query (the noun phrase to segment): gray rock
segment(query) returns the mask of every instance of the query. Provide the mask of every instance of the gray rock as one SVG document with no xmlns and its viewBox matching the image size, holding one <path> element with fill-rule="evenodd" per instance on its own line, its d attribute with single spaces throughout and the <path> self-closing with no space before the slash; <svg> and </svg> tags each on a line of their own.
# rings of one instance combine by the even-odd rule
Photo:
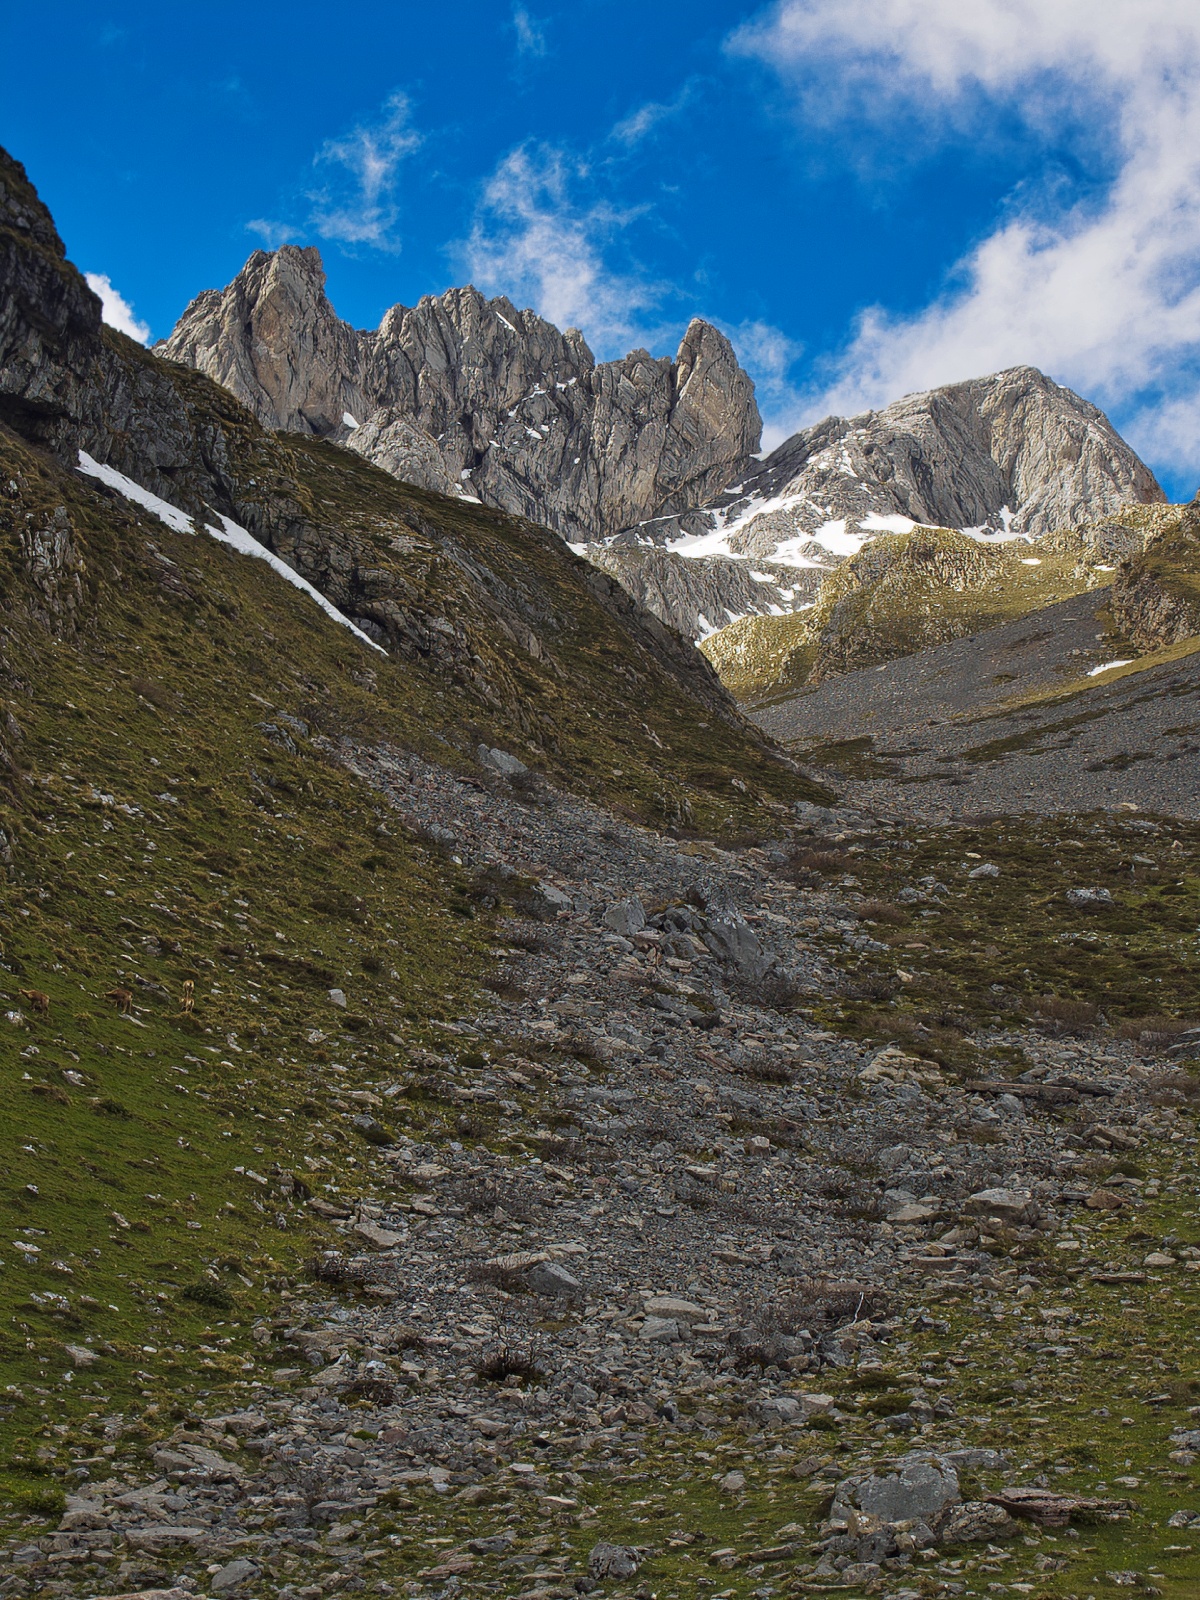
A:
<svg viewBox="0 0 1200 1600">
<path fill-rule="evenodd" d="M 989 878 L 997 878 L 1001 875 L 999 866 L 991 863 L 985 863 L 967 872 L 967 878 L 975 880 Z"/>
<path fill-rule="evenodd" d="M 480 765 L 499 775 L 507 777 L 517 776 L 528 772 L 528 767 L 516 757 L 505 751 L 480 744 L 476 751 L 476 757 Z"/>
<path fill-rule="evenodd" d="M 605 926 L 620 937 L 628 938 L 646 927 L 647 919 L 645 910 L 640 900 L 634 895 L 608 905 L 604 913 L 603 920 Z"/>
<path fill-rule="evenodd" d="M 588 1570 L 591 1577 L 602 1580 L 609 1579 L 625 1580 L 635 1575 L 642 1563 L 643 1553 L 635 1547 L 620 1545 L 599 1541 L 590 1551 L 588 1559 Z"/>
<path fill-rule="evenodd" d="M 710 920 L 702 935 L 703 940 L 710 950 L 721 959 L 729 962 L 748 975 L 760 975 L 768 964 L 763 957 L 760 941 L 754 931 L 742 920 Z"/>
<path fill-rule="evenodd" d="M 227 1594 L 233 1592 L 252 1579 L 258 1576 L 259 1570 L 255 1563 L 247 1559 L 239 1557 L 228 1563 L 208 1579 L 208 1586 L 215 1594 Z"/>
<path fill-rule="evenodd" d="M 545 1261 L 531 1267 L 525 1274 L 526 1283 L 534 1293 L 550 1298 L 575 1299 L 582 1291 L 582 1286 L 577 1278 L 564 1267 L 554 1261 Z"/>
<path fill-rule="evenodd" d="M 638 1334 L 639 1339 L 644 1342 L 665 1343 L 677 1342 L 681 1338 L 679 1322 L 674 1318 L 647 1316 L 644 1320 Z"/>
<path fill-rule="evenodd" d="M 328 990 L 328 997 L 331 1003 L 342 1009 L 346 1009 L 347 1005 L 347 1000 L 344 991 L 340 988 L 335 987 Z"/>
<path fill-rule="evenodd" d="M 797 1398 L 790 1396 L 775 1396 L 762 1402 L 759 1408 L 759 1412 L 764 1422 L 769 1425 L 792 1424 L 802 1424 L 809 1413 Z"/>
<path fill-rule="evenodd" d="M 970 1501 L 951 1508 L 938 1525 L 937 1536 L 940 1543 L 951 1544 L 992 1541 L 1015 1536 L 1019 1530 L 1017 1522 L 1000 1506 L 978 1501 Z"/>
<path fill-rule="evenodd" d="M 1069 904 L 1078 909 L 1100 909 L 1112 907 L 1115 903 L 1111 892 L 1104 888 L 1077 887 L 1067 891 L 1066 899 Z"/>
<path fill-rule="evenodd" d="M 945 1460 L 929 1456 L 904 1457 L 896 1474 L 873 1474 L 844 1480 L 838 1485 L 830 1515 L 830 1521 L 846 1521 L 856 1509 L 890 1523 L 921 1519 L 928 1521 L 959 1501 L 958 1477 L 954 1467 Z"/>
<path fill-rule="evenodd" d="M 995 1188 L 977 1192 L 969 1197 L 965 1203 L 965 1210 L 973 1215 L 996 1216 L 1007 1223 L 1020 1224 L 1028 1221 L 1036 1214 L 1037 1209 L 1032 1192 L 1028 1190 Z"/>
</svg>

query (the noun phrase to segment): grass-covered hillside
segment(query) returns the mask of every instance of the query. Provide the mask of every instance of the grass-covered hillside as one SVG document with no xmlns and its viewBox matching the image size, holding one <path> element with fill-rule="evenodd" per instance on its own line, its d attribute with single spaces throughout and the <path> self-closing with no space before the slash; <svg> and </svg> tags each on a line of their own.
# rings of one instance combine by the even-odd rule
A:
<svg viewBox="0 0 1200 1600">
<path fill-rule="evenodd" d="M 140 1449 L 137 1429 L 103 1444 L 103 1416 L 142 1414 L 150 1434 L 197 1394 L 252 1382 L 267 1304 L 277 1313 L 322 1238 L 309 1198 L 343 1187 L 365 1148 L 352 1117 L 368 1108 L 417 1133 L 435 1113 L 408 1084 L 414 1054 L 469 997 L 488 964 L 488 934 L 469 883 L 451 858 L 402 833 L 379 798 L 331 758 L 333 738 L 418 751 L 479 782 L 478 746 L 501 747 L 526 762 L 531 802 L 542 775 L 652 824 L 716 832 L 762 826 L 812 789 L 739 715 L 703 661 L 545 530 L 466 502 L 421 493 L 331 445 L 267 434 L 227 392 L 108 331 L 21 168 L 0 159 L 0 1015 L 5 1241 L 0 1272 L 0 1343 L 8 1388 L 0 1410 L 0 1495 L 36 1514 L 53 1509 L 76 1461 Z M 298 570 L 378 645 L 356 636 L 266 564 L 207 535 L 231 517 Z M 162 515 L 75 470 L 80 449 L 187 512 L 193 522 Z"/>
<path fill-rule="evenodd" d="M 151 1432 L 200 1389 L 236 1392 L 255 1375 L 256 1325 L 320 1245 L 320 1221 L 300 1202 L 345 1184 L 364 1145 L 351 1117 L 368 1106 L 413 1132 L 432 1114 L 420 1098 L 364 1099 L 407 1079 L 412 1056 L 467 999 L 487 963 L 487 932 L 457 867 L 398 831 L 384 807 L 324 752 L 332 735 L 417 748 L 478 780 L 477 742 L 517 751 L 529 764 L 643 817 L 743 828 L 803 789 L 786 765 L 662 669 L 637 634 L 590 594 L 569 551 L 545 560 L 511 519 L 427 497 L 328 447 L 285 444 L 297 484 L 327 518 L 377 550 L 380 573 L 407 596 L 412 649 L 379 654 L 259 561 L 164 523 L 4 431 L 0 435 L 0 939 L 5 1246 L 0 1277 L 0 1340 L 9 1392 L 0 1410 L 0 1493 L 36 1511 L 53 1507 L 75 1462 L 100 1450 L 103 1415 L 140 1411 Z M 513 592 L 542 608 L 544 648 L 513 636 Z M 138 1450 L 136 1429 L 115 1448 Z"/>
</svg>

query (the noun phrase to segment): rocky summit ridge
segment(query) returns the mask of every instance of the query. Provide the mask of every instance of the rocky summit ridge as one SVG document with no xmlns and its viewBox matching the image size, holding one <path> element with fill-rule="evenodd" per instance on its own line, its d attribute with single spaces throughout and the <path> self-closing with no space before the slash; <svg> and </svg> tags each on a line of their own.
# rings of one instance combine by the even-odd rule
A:
<svg viewBox="0 0 1200 1600">
<path fill-rule="evenodd" d="M 637 350 L 618 361 L 596 363 L 582 335 L 467 286 L 387 311 L 377 330 L 356 330 L 338 317 L 327 297 L 321 255 L 312 247 L 256 252 L 227 287 L 198 295 L 160 350 L 227 386 L 268 427 L 332 438 L 407 481 L 518 513 L 556 530 L 656 615 L 687 636 L 698 639 L 742 616 L 791 614 L 812 602 L 826 574 L 876 536 L 928 525 L 963 530 L 982 540 L 1036 539 L 1165 498 L 1153 475 L 1095 406 L 1028 366 L 904 397 L 876 412 L 825 418 L 758 459 L 761 426 L 752 384 L 724 335 L 706 321 L 692 320 L 672 361 Z"/>
<path fill-rule="evenodd" d="M 336 438 L 408 481 L 445 493 L 469 495 L 547 525 L 572 540 L 598 538 L 651 517 L 684 511 L 711 498 L 748 467 L 762 432 L 752 387 L 723 333 L 697 318 L 690 324 L 672 361 L 636 350 L 618 362 L 597 363 L 578 329 L 562 332 L 536 314 L 467 286 L 387 311 L 377 331 L 357 331 L 338 318 L 324 291 L 325 273 L 317 250 L 284 245 L 274 253 L 256 252 L 226 289 L 198 295 L 161 349 L 169 358 L 197 367 L 232 391 L 268 427 Z"/>
</svg>

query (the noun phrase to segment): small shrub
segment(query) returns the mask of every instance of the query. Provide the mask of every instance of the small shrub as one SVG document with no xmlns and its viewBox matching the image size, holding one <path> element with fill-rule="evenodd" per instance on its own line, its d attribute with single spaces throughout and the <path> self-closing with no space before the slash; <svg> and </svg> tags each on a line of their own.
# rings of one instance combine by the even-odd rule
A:
<svg viewBox="0 0 1200 1600">
<path fill-rule="evenodd" d="M 1183 1020 L 1165 1015 L 1153 1015 L 1137 1019 L 1130 1019 L 1118 1024 L 1115 1030 L 1119 1037 L 1136 1041 L 1140 1044 L 1152 1048 L 1161 1048 L 1175 1043 L 1182 1034 L 1197 1026 L 1195 1019 Z"/>
<path fill-rule="evenodd" d="M 92 1108 L 97 1114 L 106 1115 L 122 1118 L 130 1118 L 134 1115 L 124 1104 L 117 1100 L 109 1097 L 102 1097 L 93 1100 L 91 1104 Z"/>
<path fill-rule="evenodd" d="M 66 1495 L 60 1488 L 48 1486 L 23 1492 L 17 1495 L 17 1502 L 21 1509 L 31 1514 L 48 1518 L 60 1517 L 66 1509 Z"/>
<path fill-rule="evenodd" d="M 334 1253 L 311 1259 L 307 1264 L 306 1270 L 311 1278 L 318 1282 L 341 1288 L 360 1287 L 372 1281 L 372 1276 L 367 1265 Z"/>
<path fill-rule="evenodd" d="M 180 1298 L 212 1309 L 231 1310 L 235 1307 L 234 1297 L 221 1285 L 204 1280 L 184 1287 L 180 1292 Z"/>
<path fill-rule="evenodd" d="M 67 1092 L 57 1085 L 42 1083 L 35 1083 L 30 1086 L 30 1093 L 41 1098 L 49 1099 L 55 1103 L 68 1106 L 72 1103 Z"/>
<path fill-rule="evenodd" d="M 1091 1002 L 1074 1000 L 1052 995 L 1037 997 L 1033 1006 L 1035 1016 L 1043 1022 L 1051 1025 L 1053 1031 L 1074 1034 L 1085 1032 L 1096 1024 L 1099 1008 Z"/>
<path fill-rule="evenodd" d="M 359 1402 L 376 1406 L 384 1406 L 393 1404 L 396 1397 L 395 1385 L 390 1382 L 374 1379 L 357 1379 L 340 1391 L 341 1397 L 344 1401 Z"/>
<path fill-rule="evenodd" d="M 531 1345 L 514 1345 L 504 1344 L 485 1355 L 475 1370 L 477 1377 L 481 1382 L 502 1383 L 513 1376 L 525 1381 L 539 1382 L 545 1379 L 548 1373 L 538 1351 Z"/>
<path fill-rule="evenodd" d="M 796 1075 L 792 1068 L 782 1059 L 766 1056 L 753 1056 L 739 1064 L 734 1064 L 733 1069 L 737 1074 L 758 1082 L 788 1086 L 795 1081 Z"/>
<path fill-rule="evenodd" d="M 859 904 L 855 909 L 855 913 L 859 920 L 901 926 L 908 924 L 911 918 L 899 905 L 879 900 L 868 900 Z"/>
</svg>

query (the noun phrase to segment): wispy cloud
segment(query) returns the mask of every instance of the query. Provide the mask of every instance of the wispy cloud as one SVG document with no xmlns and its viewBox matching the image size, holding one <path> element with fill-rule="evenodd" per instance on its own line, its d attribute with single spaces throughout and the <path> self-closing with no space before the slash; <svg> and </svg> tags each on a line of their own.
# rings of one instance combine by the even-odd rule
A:
<svg viewBox="0 0 1200 1600">
<path fill-rule="evenodd" d="M 581 326 L 600 353 L 608 353 L 645 334 L 644 317 L 662 301 L 667 286 L 649 281 L 635 269 L 620 271 L 608 265 L 606 250 L 640 213 L 640 208 L 621 210 L 601 200 L 580 198 L 588 189 L 589 167 L 558 148 L 522 146 L 507 154 L 486 184 L 470 238 L 457 250 L 472 280 L 483 290 L 529 304 L 558 326 Z"/>
<path fill-rule="evenodd" d="M 771 450 L 795 431 L 804 408 L 804 398 L 794 378 L 794 370 L 803 353 L 803 347 L 775 325 L 758 319 L 723 328 L 734 346 L 740 362 L 754 380 L 757 400 L 763 420 L 763 449 Z"/>
<path fill-rule="evenodd" d="M 411 126 L 411 106 L 407 96 L 398 92 L 389 97 L 377 122 L 361 124 L 345 135 L 325 142 L 314 159 L 314 167 L 328 175 L 321 187 L 308 193 L 313 206 L 307 222 L 320 236 L 349 245 L 365 245 L 385 251 L 398 251 L 401 244 L 395 233 L 399 213 L 398 180 L 403 161 L 421 145 L 421 134 Z"/>
<path fill-rule="evenodd" d="M 103 322 L 144 345 L 150 337 L 150 327 L 136 316 L 131 305 L 115 288 L 107 275 L 86 272 L 85 279 L 90 289 L 100 298 Z"/>
<path fill-rule="evenodd" d="M 1109 164 L 1099 193 L 1036 185 L 1014 198 L 990 235 L 954 266 L 942 293 L 916 315 L 895 315 L 879 305 L 862 311 L 847 346 L 811 398 L 812 409 L 850 412 L 922 388 L 1027 361 L 1127 416 L 1130 438 L 1183 471 L 1200 469 L 1195 417 L 1200 411 L 1200 11 L 1177 0 L 962 0 L 782 0 L 765 19 L 736 36 L 732 48 L 768 63 L 794 92 L 802 114 L 886 120 L 920 109 L 928 127 L 941 139 L 984 134 L 995 111 L 1018 116 L 1047 143 L 1057 134 Z"/>
<path fill-rule="evenodd" d="M 267 250 L 274 250 L 298 236 L 298 231 L 290 224 L 263 218 L 251 220 L 245 224 L 246 231 L 251 232 L 261 239 Z"/>
<path fill-rule="evenodd" d="M 672 100 L 666 102 L 648 101 L 616 123 L 610 131 L 609 138 L 619 144 L 631 148 L 638 144 L 662 124 L 678 115 L 690 100 L 693 86 L 689 81 Z"/>
<path fill-rule="evenodd" d="M 546 56 L 548 47 L 543 25 L 523 6 L 518 5 L 513 7 L 512 18 L 512 26 L 516 39 L 518 55 L 527 59 L 538 59 Z"/>
</svg>

